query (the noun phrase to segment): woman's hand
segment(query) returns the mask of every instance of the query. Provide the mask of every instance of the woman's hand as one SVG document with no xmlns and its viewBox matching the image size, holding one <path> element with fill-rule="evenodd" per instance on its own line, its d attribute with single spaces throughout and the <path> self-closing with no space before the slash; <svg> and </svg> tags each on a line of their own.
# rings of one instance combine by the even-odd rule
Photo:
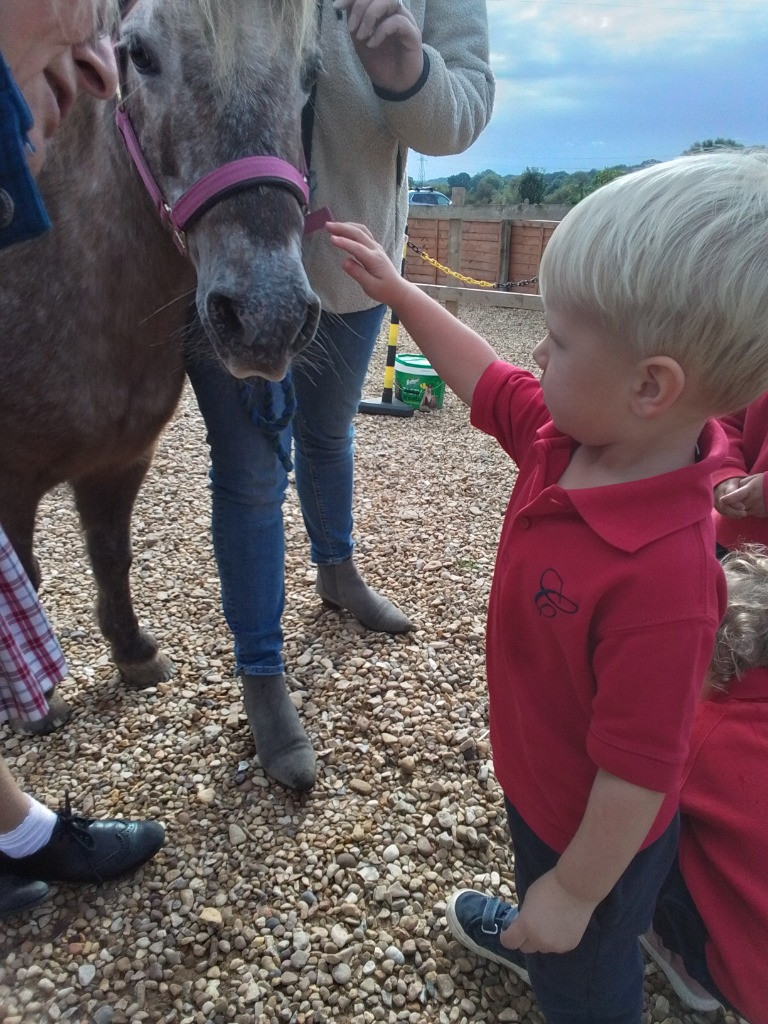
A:
<svg viewBox="0 0 768 1024">
<path fill-rule="evenodd" d="M 346 11 L 347 26 L 358 56 L 373 84 L 379 88 L 394 93 L 406 92 L 416 84 L 421 76 L 424 64 L 421 31 L 411 12 L 398 0 L 332 0 L 336 11 Z"/>
</svg>

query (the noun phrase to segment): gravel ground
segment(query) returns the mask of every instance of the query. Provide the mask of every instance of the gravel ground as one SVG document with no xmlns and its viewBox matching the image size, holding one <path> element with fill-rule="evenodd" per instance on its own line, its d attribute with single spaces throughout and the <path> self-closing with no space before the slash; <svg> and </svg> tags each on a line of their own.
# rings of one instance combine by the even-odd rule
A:
<svg viewBox="0 0 768 1024">
<path fill-rule="evenodd" d="M 529 990 L 509 972 L 466 953 L 449 935 L 444 918 L 445 900 L 457 886 L 477 886 L 514 898 L 514 875 L 500 792 L 491 767 L 484 674 L 484 620 L 498 536 L 515 469 L 490 440 L 469 428 L 467 409 L 450 393 L 442 410 L 405 419 L 360 415 L 357 427 L 357 558 L 368 580 L 409 612 L 417 631 L 398 638 L 368 633 L 349 618 L 321 608 L 294 490 L 286 502 L 288 600 L 284 622 L 294 696 L 319 757 L 318 785 L 301 799 L 268 780 L 255 760 L 235 678 L 230 638 L 220 611 L 218 581 L 210 544 L 207 458 L 202 421 L 189 394 L 166 433 L 136 511 L 133 585 L 138 616 L 153 629 L 177 667 L 172 681 L 143 692 L 126 691 L 115 676 L 92 616 L 92 585 L 68 491 L 49 496 L 41 510 L 38 549 L 44 575 L 43 596 L 70 658 L 72 675 L 62 691 L 75 709 L 72 719 L 60 732 L 41 739 L 13 737 L 2 725 L 2 747 L 20 783 L 55 807 L 67 788 L 76 807 L 95 816 L 153 816 L 167 825 L 166 847 L 141 873 L 109 887 L 56 887 L 49 902 L 0 931 L 0 1020 L 12 1024 L 55 1021 L 205 1023 L 407 1022 L 413 1024 L 543 1020 Z M 541 314 L 464 306 L 461 317 L 490 339 L 505 357 L 527 364 L 542 330 Z M 658 970 L 648 967 L 646 1021 L 689 1024 L 716 1019 L 713 1015 L 686 1015 Z M 368 397 L 381 394 L 385 333 L 369 374 Z M 400 351 L 416 351 L 404 331 Z"/>
</svg>

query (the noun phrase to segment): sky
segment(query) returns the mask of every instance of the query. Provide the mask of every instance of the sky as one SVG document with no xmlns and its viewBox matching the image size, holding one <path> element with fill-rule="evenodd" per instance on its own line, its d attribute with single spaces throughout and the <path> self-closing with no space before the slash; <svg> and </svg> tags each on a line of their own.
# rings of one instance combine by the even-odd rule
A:
<svg viewBox="0 0 768 1024">
<path fill-rule="evenodd" d="M 590 0 L 487 0 L 492 67 L 496 78 L 496 101 L 491 123 L 470 150 L 453 157 L 410 156 L 408 171 L 415 178 L 429 180 L 465 171 L 473 175 L 489 168 L 500 174 L 517 174 L 530 166 L 549 172 L 599 169 L 619 164 L 634 165 L 648 159 L 665 160 L 679 155 L 695 141 L 723 136 L 748 145 L 768 144 L 768 5 L 762 0 Z"/>
</svg>

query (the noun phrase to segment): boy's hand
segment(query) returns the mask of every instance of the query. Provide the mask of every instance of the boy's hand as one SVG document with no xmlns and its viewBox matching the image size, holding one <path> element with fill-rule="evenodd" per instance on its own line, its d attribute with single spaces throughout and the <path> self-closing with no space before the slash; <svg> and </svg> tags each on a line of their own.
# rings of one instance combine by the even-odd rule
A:
<svg viewBox="0 0 768 1024">
<path fill-rule="evenodd" d="M 593 903 L 584 902 L 571 894 L 560 884 L 553 871 L 549 871 L 530 886 L 516 918 L 500 936 L 501 943 L 508 948 L 520 949 L 523 953 L 565 953 L 575 948 L 581 941 L 595 907 Z"/>
<path fill-rule="evenodd" d="M 768 514 L 766 509 L 764 489 L 764 474 L 760 473 L 749 476 L 733 478 L 722 482 L 716 486 L 714 493 L 715 507 L 723 516 L 736 519 L 751 516 L 765 518 Z"/>
<path fill-rule="evenodd" d="M 357 281 L 369 296 L 379 302 L 394 308 L 396 294 L 405 287 L 405 283 L 384 250 L 376 241 L 365 226 L 352 223 L 330 222 L 324 225 L 333 245 L 349 254 L 350 258 L 345 259 L 342 264 L 343 268 L 353 279 Z"/>
</svg>

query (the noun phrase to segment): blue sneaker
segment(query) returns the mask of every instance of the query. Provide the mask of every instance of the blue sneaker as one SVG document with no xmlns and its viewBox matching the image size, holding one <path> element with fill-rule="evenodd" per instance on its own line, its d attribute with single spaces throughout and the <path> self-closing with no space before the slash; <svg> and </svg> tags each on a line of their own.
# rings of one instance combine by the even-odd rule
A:
<svg viewBox="0 0 768 1024">
<path fill-rule="evenodd" d="M 446 906 L 446 918 L 452 934 L 465 946 L 478 955 L 510 969 L 529 986 L 530 980 L 526 965 L 525 954 L 518 950 L 508 949 L 500 943 L 499 935 L 518 914 L 518 908 L 493 897 L 486 897 L 482 893 L 469 889 L 461 889 L 451 895 Z"/>
</svg>

